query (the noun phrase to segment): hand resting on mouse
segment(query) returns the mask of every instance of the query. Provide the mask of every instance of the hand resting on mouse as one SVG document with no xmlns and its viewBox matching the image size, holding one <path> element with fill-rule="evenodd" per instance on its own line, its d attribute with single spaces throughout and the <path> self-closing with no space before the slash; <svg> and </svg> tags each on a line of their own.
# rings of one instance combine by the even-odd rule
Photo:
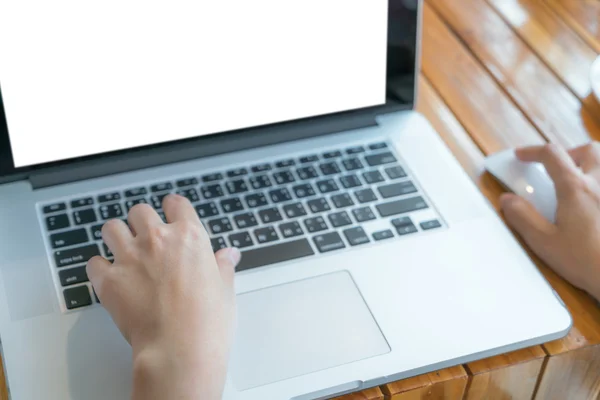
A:
<svg viewBox="0 0 600 400">
<path fill-rule="evenodd" d="M 542 163 L 555 185 L 557 200 L 556 222 L 552 223 L 541 215 L 531 204 L 521 197 L 507 193 L 501 196 L 501 206 L 509 225 L 515 229 L 538 256 L 558 273 L 574 285 L 600 300 L 600 143 L 591 143 L 568 151 L 554 144 L 516 149 L 516 155 L 521 161 Z"/>
</svg>

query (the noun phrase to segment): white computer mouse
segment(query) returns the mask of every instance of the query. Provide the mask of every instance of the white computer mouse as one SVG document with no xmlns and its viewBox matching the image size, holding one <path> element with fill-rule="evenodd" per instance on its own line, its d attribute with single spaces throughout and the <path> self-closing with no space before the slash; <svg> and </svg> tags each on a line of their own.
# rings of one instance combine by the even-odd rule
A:
<svg viewBox="0 0 600 400">
<path fill-rule="evenodd" d="M 489 172 L 509 190 L 527 200 L 545 217 L 551 222 L 555 222 L 557 203 L 555 188 L 553 182 L 542 165 L 538 163 L 526 163 L 517 159 L 514 150 L 505 150 L 489 156 L 485 161 L 485 168 Z"/>
</svg>

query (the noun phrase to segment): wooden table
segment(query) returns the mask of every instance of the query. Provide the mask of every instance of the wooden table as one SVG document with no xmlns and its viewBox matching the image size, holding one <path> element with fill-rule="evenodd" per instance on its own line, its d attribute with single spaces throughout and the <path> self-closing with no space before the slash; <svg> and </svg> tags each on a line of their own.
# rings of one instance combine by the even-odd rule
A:
<svg viewBox="0 0 600 400">
<path fill-rule="evenodd" d="M 488 175 L 483 173 L 484 155 L 506 148 L 549 141 L 572 147 L 592 139 L 600 140 L 600 107 L 590 93 L 589 67 L 600 50 L 600 0 L 425 0 L 423 34 L 422 72 L 419 80 L 420 95 L 418 110 L 428 118 L 473 180 L 496 208 L 502 188 Z M 590 297 L 565 282 L 532 255 L 536 263 L 569 307 L 574 319 L 574 327 L 566 338 L 542 345 L 396 382 L 342 397 L 346 400 L 491 399 L 597 399 L 600 394 L 600 309 Z M 0 367 L 0 400 L 7 399 L 4 375 Z"/>
<path fill-rule="evenodd" d="M 420 96 L 417 109 L 427 117 L 476 184 L 498 210 L 498 196 L 504 191 L 482 168 L 485 155 L 502 149 L 536 143 L 553 142 L 571 147 L 591 140 L 600 140 L 600 106 L 590 93 L 589 68 L 600 51 L 600 0 L 425 0 L 423 32 L 422 67 L 419 84 Z M 574 319 L 574 326 L 566 338 L 546 344 L 404 380 L 345 396 L 340 399 L 448 400 L 457 399 L 600 399 L 600 309 L 590 297 L 565 282 L 530 253 L 538 266 L 566 303 Z"/>
</svg>

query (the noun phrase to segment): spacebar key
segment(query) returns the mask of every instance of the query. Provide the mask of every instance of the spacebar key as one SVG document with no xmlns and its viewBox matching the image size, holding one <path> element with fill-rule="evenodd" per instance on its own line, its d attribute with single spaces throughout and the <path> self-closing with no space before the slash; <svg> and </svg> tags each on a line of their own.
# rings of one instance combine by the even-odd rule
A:
<svg viewBox="0 0 600 400">
<path fill-rule="evenodd" d="M 236 271 L 241 271 L 268 265 L 309 256 L 315 254 L 307 238 L 298 240 L 242 252 L 242 257 L 239 265 L 237 266 Z"/>
</svg>

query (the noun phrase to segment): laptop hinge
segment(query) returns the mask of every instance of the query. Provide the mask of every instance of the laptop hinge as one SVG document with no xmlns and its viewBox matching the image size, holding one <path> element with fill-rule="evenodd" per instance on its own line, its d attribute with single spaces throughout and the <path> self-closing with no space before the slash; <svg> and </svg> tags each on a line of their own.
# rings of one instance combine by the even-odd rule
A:
<svg viewBox="0 0 600 400">
<path fill-rule="evenodd" d="M 218 135 L 204 137 L 147 149 L 142 149 L 122 154 L 69 164 L 37 171 L 28 177 L 33 189 L 38 189 L 121 173 L 145 168 L 152 167 L 237 151 L 319 136 L 377 125 L 374 112 L 372 113 L 357 113 L 340 118 L 340 116 L 325 117 L 317 119 L 253 129 Z"/>
</svg>

